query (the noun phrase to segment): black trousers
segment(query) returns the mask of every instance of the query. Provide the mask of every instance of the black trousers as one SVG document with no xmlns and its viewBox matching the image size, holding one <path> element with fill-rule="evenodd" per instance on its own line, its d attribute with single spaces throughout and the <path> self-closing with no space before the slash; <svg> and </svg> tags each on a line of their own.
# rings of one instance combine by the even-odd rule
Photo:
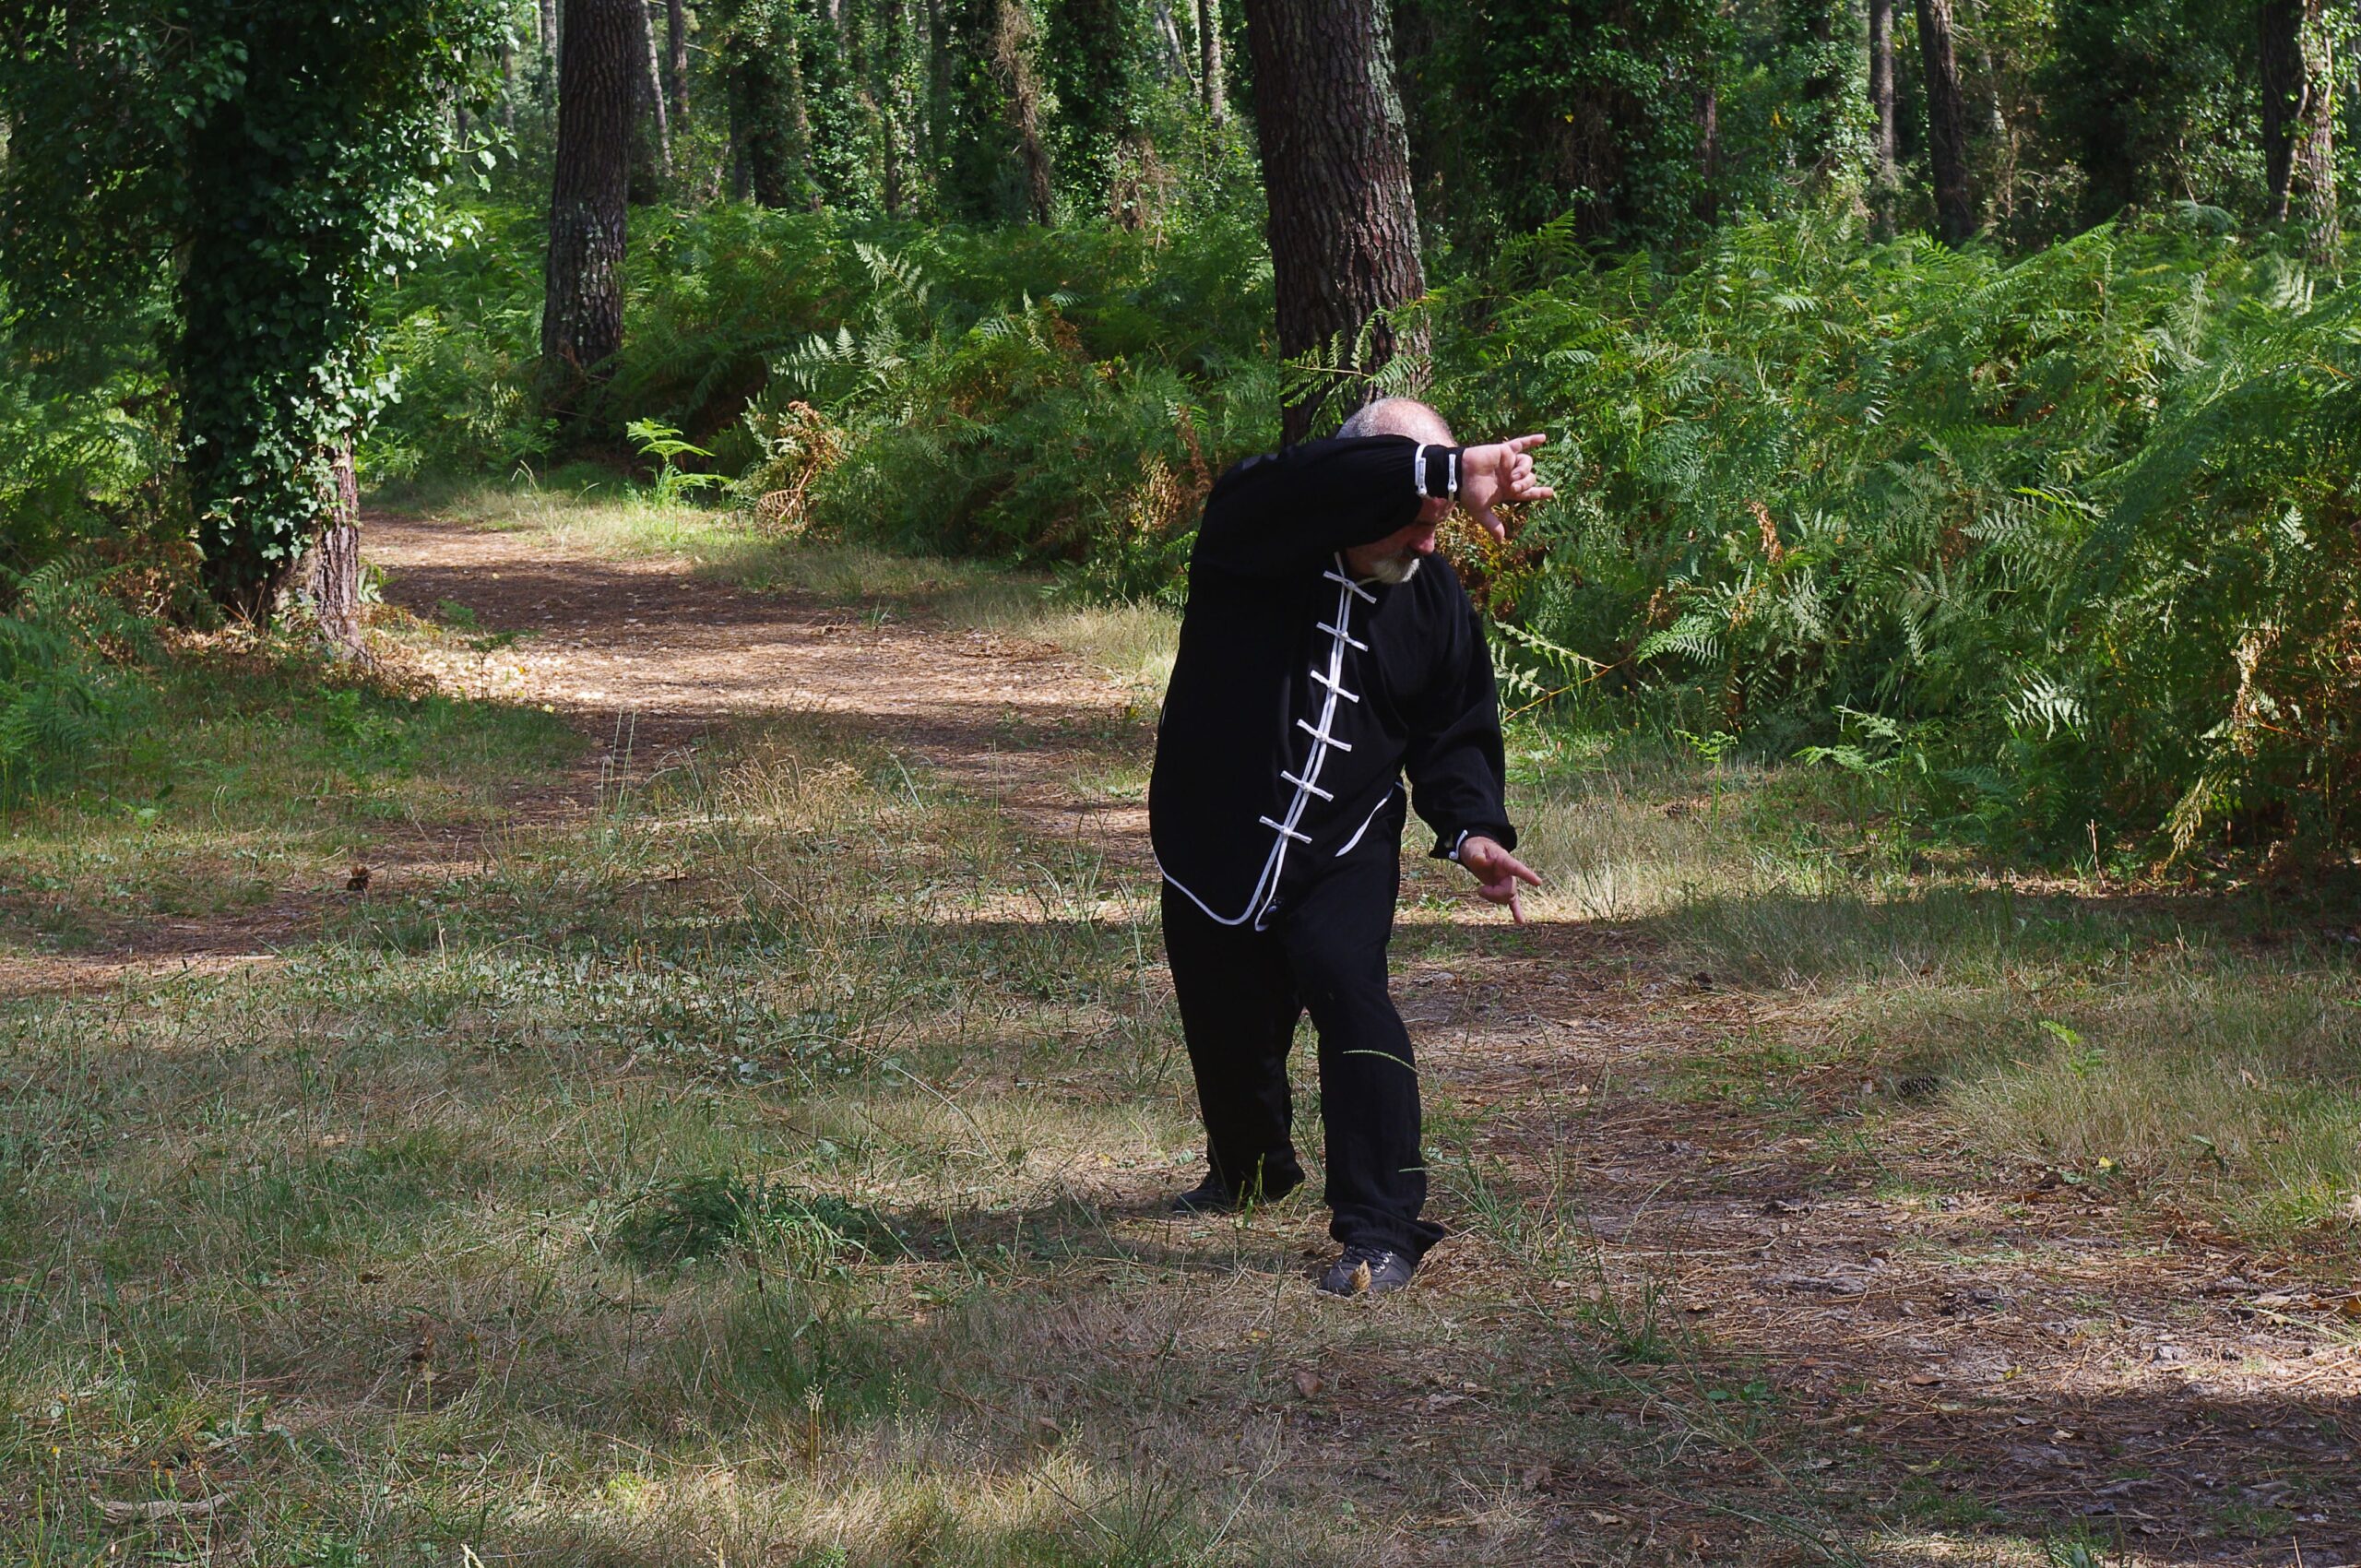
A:
<svg viewBox="0 0 2361 1568">
<path fill-rule="evenodd" d="M 1399 845 L 1378 842 L 1299 883 L 1291 874 L 1264 931 L 1220 925 L 1169 882 L 1162 890 L 1164 932 L 1216 1177 L 1236 1191 L 1278 1195 L 1304 1180 L 1291 1135 L 1292 1108 L 1287 1064 L 1296 1024 L 1308 1008 L 1317 1030 L 1328 1203 L 1335 1240 L 1385 1247 L 1417 1259 L 1443 1236 L 1442 1228 L 1419 1218 L 1426 1195 L 1418 1078 L 1408 1035 L 1388 992 L 1387 955 L 1399 885 Z"/>
</svg>

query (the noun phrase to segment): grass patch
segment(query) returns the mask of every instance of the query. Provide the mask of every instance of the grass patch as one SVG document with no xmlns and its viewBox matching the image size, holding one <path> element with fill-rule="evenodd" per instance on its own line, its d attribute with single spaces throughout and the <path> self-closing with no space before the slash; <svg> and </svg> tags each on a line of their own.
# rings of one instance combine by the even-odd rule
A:
<svg viewBox="0 0 2361 1568">
<path fill-rule="evenodd" d="M 8 814 L 0 853 L 0 935 L 16 942 L 71 947 L 124 939 L 142 921 L 206 918 L 262 908 L 292 885 L 313 893 L 337 886 L 386 839 L 499 824 L 509 791 L 571 759 L 581 743 L 556 718 L 530 707 L 480 703 L 372 683 L 293 648 L 217 637 L 185 643 L 155 673 L 160 687 L 146 723 L 110 748 L 80 789 L 25 803 Z"/>
</svg>

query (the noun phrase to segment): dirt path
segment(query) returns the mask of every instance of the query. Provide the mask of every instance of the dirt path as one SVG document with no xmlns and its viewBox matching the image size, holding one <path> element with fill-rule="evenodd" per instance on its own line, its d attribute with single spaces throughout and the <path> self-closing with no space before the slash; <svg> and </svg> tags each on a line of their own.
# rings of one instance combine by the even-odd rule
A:
<svg viewBox="0 0 2361 1568">
<path fill-rule="evenodd" d="M 2085 1192 L 1969 1169 L 1904 1112 L 1872 1144 L 1858 1134 L 1865 1086 L 1809 1066 L 1778 1069 L 1781 1108 L 1698 1095 L 1685 1077 L 1732 1038 L 1810 1028 L 1785 998 L 1726 992 L 1667 972 L 1643 938 L 1569 921 L 1437 944 L 1431 923 L 1405 931 L 1401 994 L 1435 1103 L 1463 1127 L 1470 1167 L 1526 1212 L 1551 1201 L 1575 1229 L 1563 1277 L 1543 1277 L 1472 1219 L 1465 1181 L 1443 1179 L 1445 1215 L 1464 1234 L 1438 1252 L 1419 1289 L 1476 1324 L 1515 1323 L 1517 1336 L 1590 1336 L 1644 1397 L 1745 1430 L 1766 1495 L 1820 1497 L 1840 1515 L 1879 1504 L 1948 1528 L 2083 1529 L 2106 1547 L 2090 1562 L 2361 1563 L 2361 1310 L 2343 1265 L 2253 1252 L 2193 1219 L 2128 1213 Z M 526 823 L 593 810 L 603 778 L 647 771 L 742 719 L 810 713 L 852 728 L 1040 836 L 1079 837 L 1145 886 L 1145 811 L 1083 787 L 1080 773 L 1145 742 L 1128 694 L 1042 647 L 702 582 L 677 561 L 573 554 L 542 538 L 387 516 L 371 519 L 368 549 L 391 602 L 430 616 L 461 604 L 486 635 L 484 650 L 441 657 L 437 678 L 478 694 L 549 704 L 600 743 L 572 777 L 509 806 Z M 1642 1457 L 1605 1445 L 1528 1470 L 1523 1491 L 1596 1537 L 1680 1509 Z M 314 925 L 324 903 L 290 899 L 255 923 L 175 932 L 169 946 L 113 965 L 251 963 Z M 381 875 L 446 874 L 475 853 L 465 840 L 420 836 L 385 845 Z M 1452 1421 L 1488 1419 L 1486 1392 L 1444 1395 Z M 1161 1194 L 1141 1179 L 1135 1210 L 1150 1214 Z M 1584 1398 L 1622 1398 L 1612 1381 Z"/>
<path fill-rule="evenodd" d="M 1714 1381 L 1703 1407 L 1765 1410 L 1766 1448 L 1873 1457 L 1882 1500 L 1908 1495 L 1923 1515 L 2085 1529 L 2136 1561 L 2335 1563 L 2361 1560 L 2361 1405 L 2352 1294 L 2301 1257 L 2257 1255 L 2195 1221 L 2157 1225 L 2066 1187 L 1987 1190 L 1940 1146 L 1830 1154 L 1833 1131 L 1857 1124 L 1865 1085 L 1800 1070 L 1784 1115 L 1699 1103 L 1676 1085 L 1712 1046 L 1750 1030 L 1788 1028 L 1769 998 L 1724 993 L 1658 970 L 1643 944 L 1572 922 L 1542 925 L 1519 940 L 1421 959 L 1413 932 L 1402 993 L 1436 1096 L 1474 1123 L 1473 1151 L 1518 1199 L 1557 1198 L 1588 1230 L 1594 1271 L 1550 1283 L 1541 1311 L 1565 1313 Z M 535 635 L 448 678 L 552 703 L 608 742 L 635 727 L 638 748 L 678 749 L 722 722 L 772 712 L 819 713 L 855 726 L 1039 832 L 1084 835 L 1133 872 L 1145 872 L 1145 814 L 1075 789 L 1076 737 L 1122 728 L 1126 694 L 1040 648 L 694 581 L 676 562 L 575 558 L 508 536 L 389 517 L 372 529 L 389 599 L 422 612 L 457 600 L 488 627 Z M 1473 1236 L 1437 1253 L 1428 1289 L 1493 1301 L 1518 1293 L 1521 1265 Z M 1536 1487 L 1596 1499 L 1646 1486 L 1617 1455 L 1571 1455 Z M 1809 1487 L 1816 1459 L 1797 1475 L 1765 1475 L 1773 1487 Z"/>
<path fill-rule="evenodd" d="M 1044 646 L 698 580 L 682 562 L 660 556 L 622 560 L 564 551 L 543 536 L 478 530 L 424 518 L 387 516 L 370 518 L 368 558 L 386 573 L 386 600 L 430 617 L 446 604 L 461 604 L 488 633 L 522 633 L 519 640 L 481 656 L 451 655 L 437 672 L 446 683 L 482 695 L 548 703 L 601 743 L 574 793 L 587 802 L 597 777 L 621 767 L 641 772 L 734 721 L 786 714 L 816 714 L 875 737 L 910 765 L 929 766 L 959 789 L 999 800 L 1038 831 L 1078 832 L 1132 857 L 1145 841 L 1145 808 L 1106 809 L 1071 788 L 1077 755 L 1058 739 L 1124 724 L 1131 695 Z"/>
</svg>

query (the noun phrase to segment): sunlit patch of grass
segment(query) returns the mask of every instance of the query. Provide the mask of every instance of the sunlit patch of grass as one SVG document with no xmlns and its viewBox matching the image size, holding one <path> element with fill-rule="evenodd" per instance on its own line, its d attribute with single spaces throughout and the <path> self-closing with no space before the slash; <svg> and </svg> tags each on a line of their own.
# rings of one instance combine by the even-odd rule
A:
<svg viewBox="0 0 2361 1568">
<path fill-rule="evenodd" d="M 1888 1027 L 1897 1044 L 1950 1083 L 1943 1106 L 1958 1137 L 1992 1158 L 2054 1170 L 2096 1193 L 2159 1194 L 2221 1214 L 2238 1227 L 2270 1230 L 2361 1226 L 2361 1010 L 2350 980 L 2303 973 L 2226 972 L 2217 965 L 2173 964 L 2123 984 L 2067 986 L 2039 993 L 1937 992 L 1904 1006 Z"/>
<path fill-rule="evenodd" d="M 157 673 L 161 692 L 149 723 L 119 743 L 80 788 L 25 803 L 9 814 L 0 850 L 0 927 L 69 944 L 118 936 L 129 921 L 225 915 L 261 907 L 294 883 L 316 890 L 341 886 L 350 866 L 387 836 L 496 820 L 510 790 L 570 758 L 580 743 L 555 717 L 529 707 L 469 702 L 359 679 L 289 645 L 243 646 L 224 639 L 182 646 Z"/>
</svg>

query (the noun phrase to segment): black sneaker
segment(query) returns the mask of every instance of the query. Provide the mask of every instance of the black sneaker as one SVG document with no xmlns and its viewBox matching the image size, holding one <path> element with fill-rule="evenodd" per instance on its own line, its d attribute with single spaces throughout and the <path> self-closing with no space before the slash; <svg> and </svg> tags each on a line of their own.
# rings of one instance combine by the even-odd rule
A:
<svg viewBox="0 0 2361 1568">
<path fill-rule="evenodd" d="M 1276 1203 L 1300 1185 L 1300 1178 L 1275 1188 L 1265 1185 L 1251 1194 L 1242 1195 L 1209 1173 L 1195 1188 L 1178 1195 L 1171 1201 L 1170 1209 L 1174 1214 L 1235 1214 L 1252 1204 L 1265 1205 Z"/>
<path fill-rule="evenodd" d="M 1381 1296 L 1401 1289 L 1410 1282 L 1417 1265 L 1404 1254 L 1382 1248 L 1358 1243 L 1346 1246 L 1341 1256 L 1325 1269 L 1317 1287 L 1322 1293 L 1341 1297 Z"/>
</svg>

